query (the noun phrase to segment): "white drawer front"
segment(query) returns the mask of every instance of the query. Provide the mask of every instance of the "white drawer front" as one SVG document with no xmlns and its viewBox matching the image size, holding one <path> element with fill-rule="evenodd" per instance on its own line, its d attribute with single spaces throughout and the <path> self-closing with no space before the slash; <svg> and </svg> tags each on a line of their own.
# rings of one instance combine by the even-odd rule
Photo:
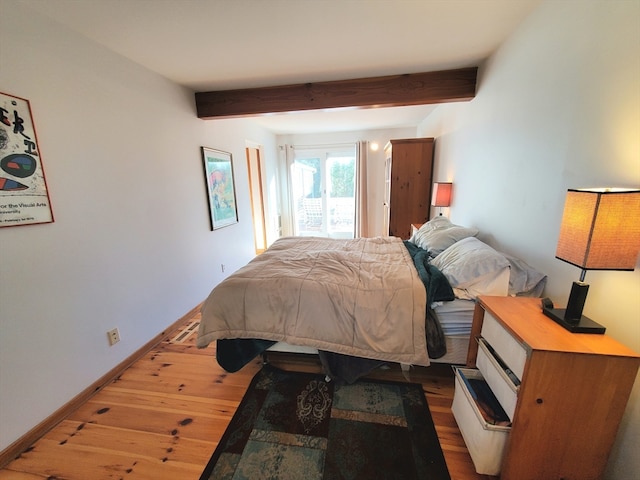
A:
<svg viewBox="0 0 640 480">
<path fill-rule="evenodd" d="M 479 341 L 479 347 L 476 364 L 481 373 L 510 419 L 513 420 L 514 413 L 517 401 L 517 388 L 491 353 L 482 338 Z"/>
<path fill-rule="evenodd" d="M 527 357 L 527 352 L 523 345 L 514 339 L 511 335 L 490 313 L 485 311 L 484 319 L 481 333 L 482 337 L 486 339 L 500 357 L 517 377 L 522 381 L 525 364 Z"/>
<path fill-rule="evenodd" d="M 488 424 L 483 418 L 469 391 L 458 373 L 461 370 L 467 378 L 479 378 L 483 376 L 476 370 L 466 369 L 456 369 L 455 391 L 452 410 L 474 464 L 477 473 L 488 475 L 498 475 L 500 471 L 506 442 L 510 431 L 510 427 L 497 426 Z"/>
</svg>

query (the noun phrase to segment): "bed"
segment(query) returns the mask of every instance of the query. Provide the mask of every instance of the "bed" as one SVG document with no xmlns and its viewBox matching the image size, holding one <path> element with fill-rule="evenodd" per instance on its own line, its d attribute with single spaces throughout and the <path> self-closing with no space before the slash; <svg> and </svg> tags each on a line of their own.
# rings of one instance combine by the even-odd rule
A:
<svg viewBox="0 0 640 480">
<path fill-rule="evenodd" d="M 478 238 L 479 230 L 452 224 L 446 217 L 438 216 L 423 225 L 413 233 L 410 242 L 420 248 L 428 251 L 431 264 L 443 273 L 453 288 L 455 300 L 448 302 L 434 301 L 431 305 L 444 333 L 446 344 L 446 353 L 431 361 L 455 364 L 465 364 L 467 355 L 476 298 L 481 295 L 499 295 L 541 297 L 548 277 L 534 268 L 520 258 L 496 250 Z"/>
<path fill-rule="evenodd" d="M 539 294 L 546 278 L 518 259 L 509 259 L 476 238 L 477 230 L 454 225 L 444 217 L 438 217 L 422 226 L 407 242 L 395 237 L 364 238 L 345 240 L 311 237 L 285 237 L 278 240 L 263 253 L 215 287 L 203 304 L 197 346 L 203 348 L 216 341 L 218 363 L 228 371 L 237 371 L 259 354 L 271 350 L 321 354 L 322 363 L 330 375 L 352 381 L 383 363 L 428 366 L 432 361 L 465 364 L 476 295 Z M 514 279 L 513 265 L 520 269 L 525 264 L 525 279 Z"/>
<path fill-rule="evenodd" d="M 350 356 L 417 365 L 429 365 L 425 337 L 426 289 L 402 240 L 395 237 L 364 238 L 345 240 L 311 237 L 285 237 L 278 240 L 262 254 L 219 284 L 211 293 L 202 306 L 202 317 L 197 343 L 200 348 L 220 339 L 256 339 L 285 342 L 293 345 L 310 347 Z"/>
</svg>

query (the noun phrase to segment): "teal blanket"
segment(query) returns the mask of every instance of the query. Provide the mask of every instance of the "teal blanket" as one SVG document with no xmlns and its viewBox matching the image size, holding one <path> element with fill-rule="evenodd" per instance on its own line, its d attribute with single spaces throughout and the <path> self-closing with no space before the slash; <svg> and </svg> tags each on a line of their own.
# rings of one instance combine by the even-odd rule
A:
<svg viewBox="0 0 640 480">
<path fill-rule="evenodd" d="M 444 274 L 429 262 L 429 255 L 428 251 L 421 248 L 410 242 L 405 239 L 404 243 L 412 258 L 419 275 L 425 286 L 427 291 L 427 300 L 429 304 L 441 301 L 453 301 L 455 297 L 453 290 Z"/>
<path fill-rule="evenodd" d="M 432 302 L 449 301 L 453 301 L 455 297 L 453 290 L 444 274 L 434 266 L 429 263 L 429 252 L 408 241 L 404 241 L 405 246 L 409 252 L 420 277 L 426 288 L 427 294 L 426 334 L 427 340 L 427 346 L 430 358 L 435 359 L 440 358 L 446 354 L 446 344 L 444 334 L 436 313 L 431 307 Z"/>
</svg>

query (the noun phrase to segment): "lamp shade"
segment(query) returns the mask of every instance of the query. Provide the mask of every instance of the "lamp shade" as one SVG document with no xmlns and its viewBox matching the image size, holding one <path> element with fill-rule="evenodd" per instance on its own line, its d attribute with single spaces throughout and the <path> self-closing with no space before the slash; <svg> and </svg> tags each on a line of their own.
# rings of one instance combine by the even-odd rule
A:
<svg viewBox="0 0 640 480">
<path fill-rule="evenodd" d="M 556 254 L 557 258 L 586 270 L 634 270 L 640 249 L 640 190 L 614 189 L 586 189 L 574 190 L 570 189 L 567 193 Z"/>
<path fill-rule="evenodd" d="M 436 182 L 433 186 L 432 200 L 431 202 L 432 206 L 439 207 L 450 207 L 452 188 L 452 183 Z"/>
</svg>

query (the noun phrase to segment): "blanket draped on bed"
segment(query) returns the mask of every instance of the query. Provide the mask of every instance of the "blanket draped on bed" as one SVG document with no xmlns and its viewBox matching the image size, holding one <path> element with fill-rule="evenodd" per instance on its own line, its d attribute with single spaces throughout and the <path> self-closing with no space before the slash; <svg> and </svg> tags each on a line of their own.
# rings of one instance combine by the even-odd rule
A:
<svg viewBox="0 0 640 480">
<path fill-rule="evenodd" d="M 444 274 L 436 267 L 429 262 L 429 252 L 421 248 L 410 242 L 405 240 L 404 243 L 412 258 L 419 275 L 427 291 L 427 297 L 429 304 L 427 308 L 426 326 L 428 351 L 431 359 L 439 359 L 447 353 L 444 333 L 442 329 L 436 313 L 429 305 L 435 302 L 448 301 L 453 301 L 455 296 L 452 288 Z"/>
<path fill-rule="evenodd" d="M 312 237 L 285 237 L 278 240 L 265 252 L 219 284 L 204 302 L 197 343 L 198 347 L 205 347 L 212 341 L 222 339 L 245 338 L 287 342 L 293 345 L 308 346 L 341 354 L 392 362 L 429 366 L 425 332 L 426 290 L 401 239 L 394 237 L 383 237 L 340 240 Z"/>
<path fill-rule="evenodd" d="M 404 244 L 412 258 L 417 271 L 427 290 L 427 298 L 430 303 L 442 301 L 453 301 L 455 296 L 452 288 L 444 274 L 436 267 L 429 262 L 429 252 L 417 246 L 409 241 L 405 240 Z"/>
</svg>

